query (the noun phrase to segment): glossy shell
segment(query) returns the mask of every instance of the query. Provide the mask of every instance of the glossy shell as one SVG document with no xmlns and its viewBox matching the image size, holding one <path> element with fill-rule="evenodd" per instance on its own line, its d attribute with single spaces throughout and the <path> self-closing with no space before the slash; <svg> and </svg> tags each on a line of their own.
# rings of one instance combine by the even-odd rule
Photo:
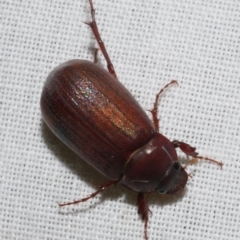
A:
<svg viewBox="0 0 240 240">
<path fill-rule="evenodd" d="M 100 172 L 111 180 L 117 180 L 124 170 L 124 167 L 129 157 L 133 152 L 146 144 L 152 137 L 155 132 L 154 126 L 146 114 L 141 107 L 129 92 L 121 83 L 105 70 L 96 64 L 85 60 L 71 60 L 55 68 L 50 74 L 47 79 L 42 93 L 41 102 L 41 108 L 44 120 L 49 127 L 55 134 L 60 139 L 83 159 Z"/>
<path fill-rule="evenodd" d="M 180 190 L 185 186 L 188 177 L 185 171 L 178 162 L 177 156 L 174 144 L 165 137 L 156 131 L 153 124 L 141 107 L 123 85 L 112 75 L 96 64 L 85 60 L 72 60 L 62 64 L 53 70 L 48 77 L 43 90 L 41 100 L 41 108 L 44 120 L 49 127 L 62 141 L 82 158 L 97 170 L 111 180 L 119 182 L 133 191 L 144 193 L 155 191 L 162 193 L 174 193 Z"/>
</svg>

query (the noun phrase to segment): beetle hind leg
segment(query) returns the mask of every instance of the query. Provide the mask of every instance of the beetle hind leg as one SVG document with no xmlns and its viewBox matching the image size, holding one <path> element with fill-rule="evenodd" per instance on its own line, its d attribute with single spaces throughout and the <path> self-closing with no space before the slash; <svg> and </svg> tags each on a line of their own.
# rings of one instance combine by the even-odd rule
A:
<svg viewBox="0 0 240 240">
<path fill-rule="evenodd" d="M 98 62 L 98 53 L 99 49 L 97 48 L 93 48 L 94 54 L 94 61 L 93 61 L 96 65 Z"/>
<path fill-rule="evenodd" d="M 98 28 L 95 18 L 95 10 L 93 6 L 92 0 L 89 0 L 90 7 L 92 20 L 91 22 L 85 22 L 85 24 L 89 25 L 91 29 L 93 34 L 94 34 L 95 38 L 98 43 L 99 47 L 101 50 L 107 63 L 107 67 L 110 74 L 111 74 L 116 78 L 117 78 L 116 73 L 114 69 L 114 67 L 111 61 L 107 51 L 105 47 L 104 43 L 101 38 Z"/>
<path fill-rule="evenodd" d="M 205 160 L 211 162 L 220 166 L 221 169 L 223 165 L 223 163 L 210 158 L 205 157 L 201 156 L 200 157 L 196 151 L 195 152 L 196 148 L 191 146 L 188 144 L 187 143 L 175 140 L 172 142 L 175 148 L 180 148 L 182 152 L 183 152 L 188 156 L 193 157 L 193 159 L 188 162 L 186 166 L 189 164 L 194 163 L 196 163 L 198 159 L 201 160 Z"/>
</svg>

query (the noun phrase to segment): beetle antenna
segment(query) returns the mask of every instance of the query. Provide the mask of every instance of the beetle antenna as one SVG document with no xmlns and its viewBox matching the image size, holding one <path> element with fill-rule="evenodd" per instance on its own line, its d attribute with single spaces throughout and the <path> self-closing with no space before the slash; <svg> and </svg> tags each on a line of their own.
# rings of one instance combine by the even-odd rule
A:
<svg viewBox="0 0 240 240">
<path fill-rule="evenodd" d="M 192 163 L 196 163 L 196 160 L 199 159 L 208 161 L 216 164 L 220 166 L 221 170 L 222 169 L 223 163 L 207 157 L 199 156 L 197 152 L 196 153 L 196 148 L 191 146 L 188 144 L 187 143 L 176 140 L 172 141 L 172 142 L 175 148 L 179 148 L 188 156 L 186 157 L 190 156 L 194 158 L 193 159 L 189 161 L 187 165 Z"/>
</svg>

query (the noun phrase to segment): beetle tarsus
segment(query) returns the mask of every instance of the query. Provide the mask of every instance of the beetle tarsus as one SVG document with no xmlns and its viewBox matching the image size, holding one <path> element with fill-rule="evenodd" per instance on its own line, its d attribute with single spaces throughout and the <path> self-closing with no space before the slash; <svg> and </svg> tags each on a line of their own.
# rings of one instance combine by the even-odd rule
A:
<svg viewBox="0 0 240 240">
<path fill-rule="evenodd" d="M 219 161 L 217 161 L 213 159 L 207 157 L 201 156 L 197 156 L 196 158 L 201 160 L 205 160 L 213 163 L 219 165 L 222 170 L 223 163 Z"/>
<path fill-rule="evenodd" d="M 200 159 L 201 160 L 205 160 L 213 163 L 219 165 L 222 170 L 223 163 L 207 157 L 199 156 L 197 152 L 196 151 L 195 152 L 196 148 L 191 146 L 188 144 L 187 143 L 175 140 L 172 142 L 175 148 L 179 148 L 188 156 L 194 157 L 193 158 L 193 159 L 189 161 L 185 167 L 189 164 L 198 162 L 196 160 Z"/>
<path fill-rule="evenodd" d="M 139 193 L 138 196 L 137 205 L 138 203 L 138 214 L 140 214 L 142 219 L 144 222 L 144 234 L 145 240 L 148 240 L 147 230 L 148 220 L 148 215 L 149 211 L 152 215 L 152 212 L 150 210 L 146 201 L 143 193 Z"/>
</svg>

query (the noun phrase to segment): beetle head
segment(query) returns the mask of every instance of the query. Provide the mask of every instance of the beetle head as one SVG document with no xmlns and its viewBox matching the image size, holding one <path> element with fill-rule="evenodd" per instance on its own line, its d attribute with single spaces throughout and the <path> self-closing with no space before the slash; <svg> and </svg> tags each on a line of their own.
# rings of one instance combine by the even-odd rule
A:
<svg viewBox="0 0 240 240">
<path fill-rule="evenodd" d="M 184 188 L 186 184 L 188 179 L 188 175 L 185 170 L 181 165 L 179 162 L 173 162 L 171 166 L 167 172 L 165 176 L 159 183 L 155 189 L 158 193 L 163 194 L 172 194 L 176 193 L 180 191 Z"/>
</svg>

